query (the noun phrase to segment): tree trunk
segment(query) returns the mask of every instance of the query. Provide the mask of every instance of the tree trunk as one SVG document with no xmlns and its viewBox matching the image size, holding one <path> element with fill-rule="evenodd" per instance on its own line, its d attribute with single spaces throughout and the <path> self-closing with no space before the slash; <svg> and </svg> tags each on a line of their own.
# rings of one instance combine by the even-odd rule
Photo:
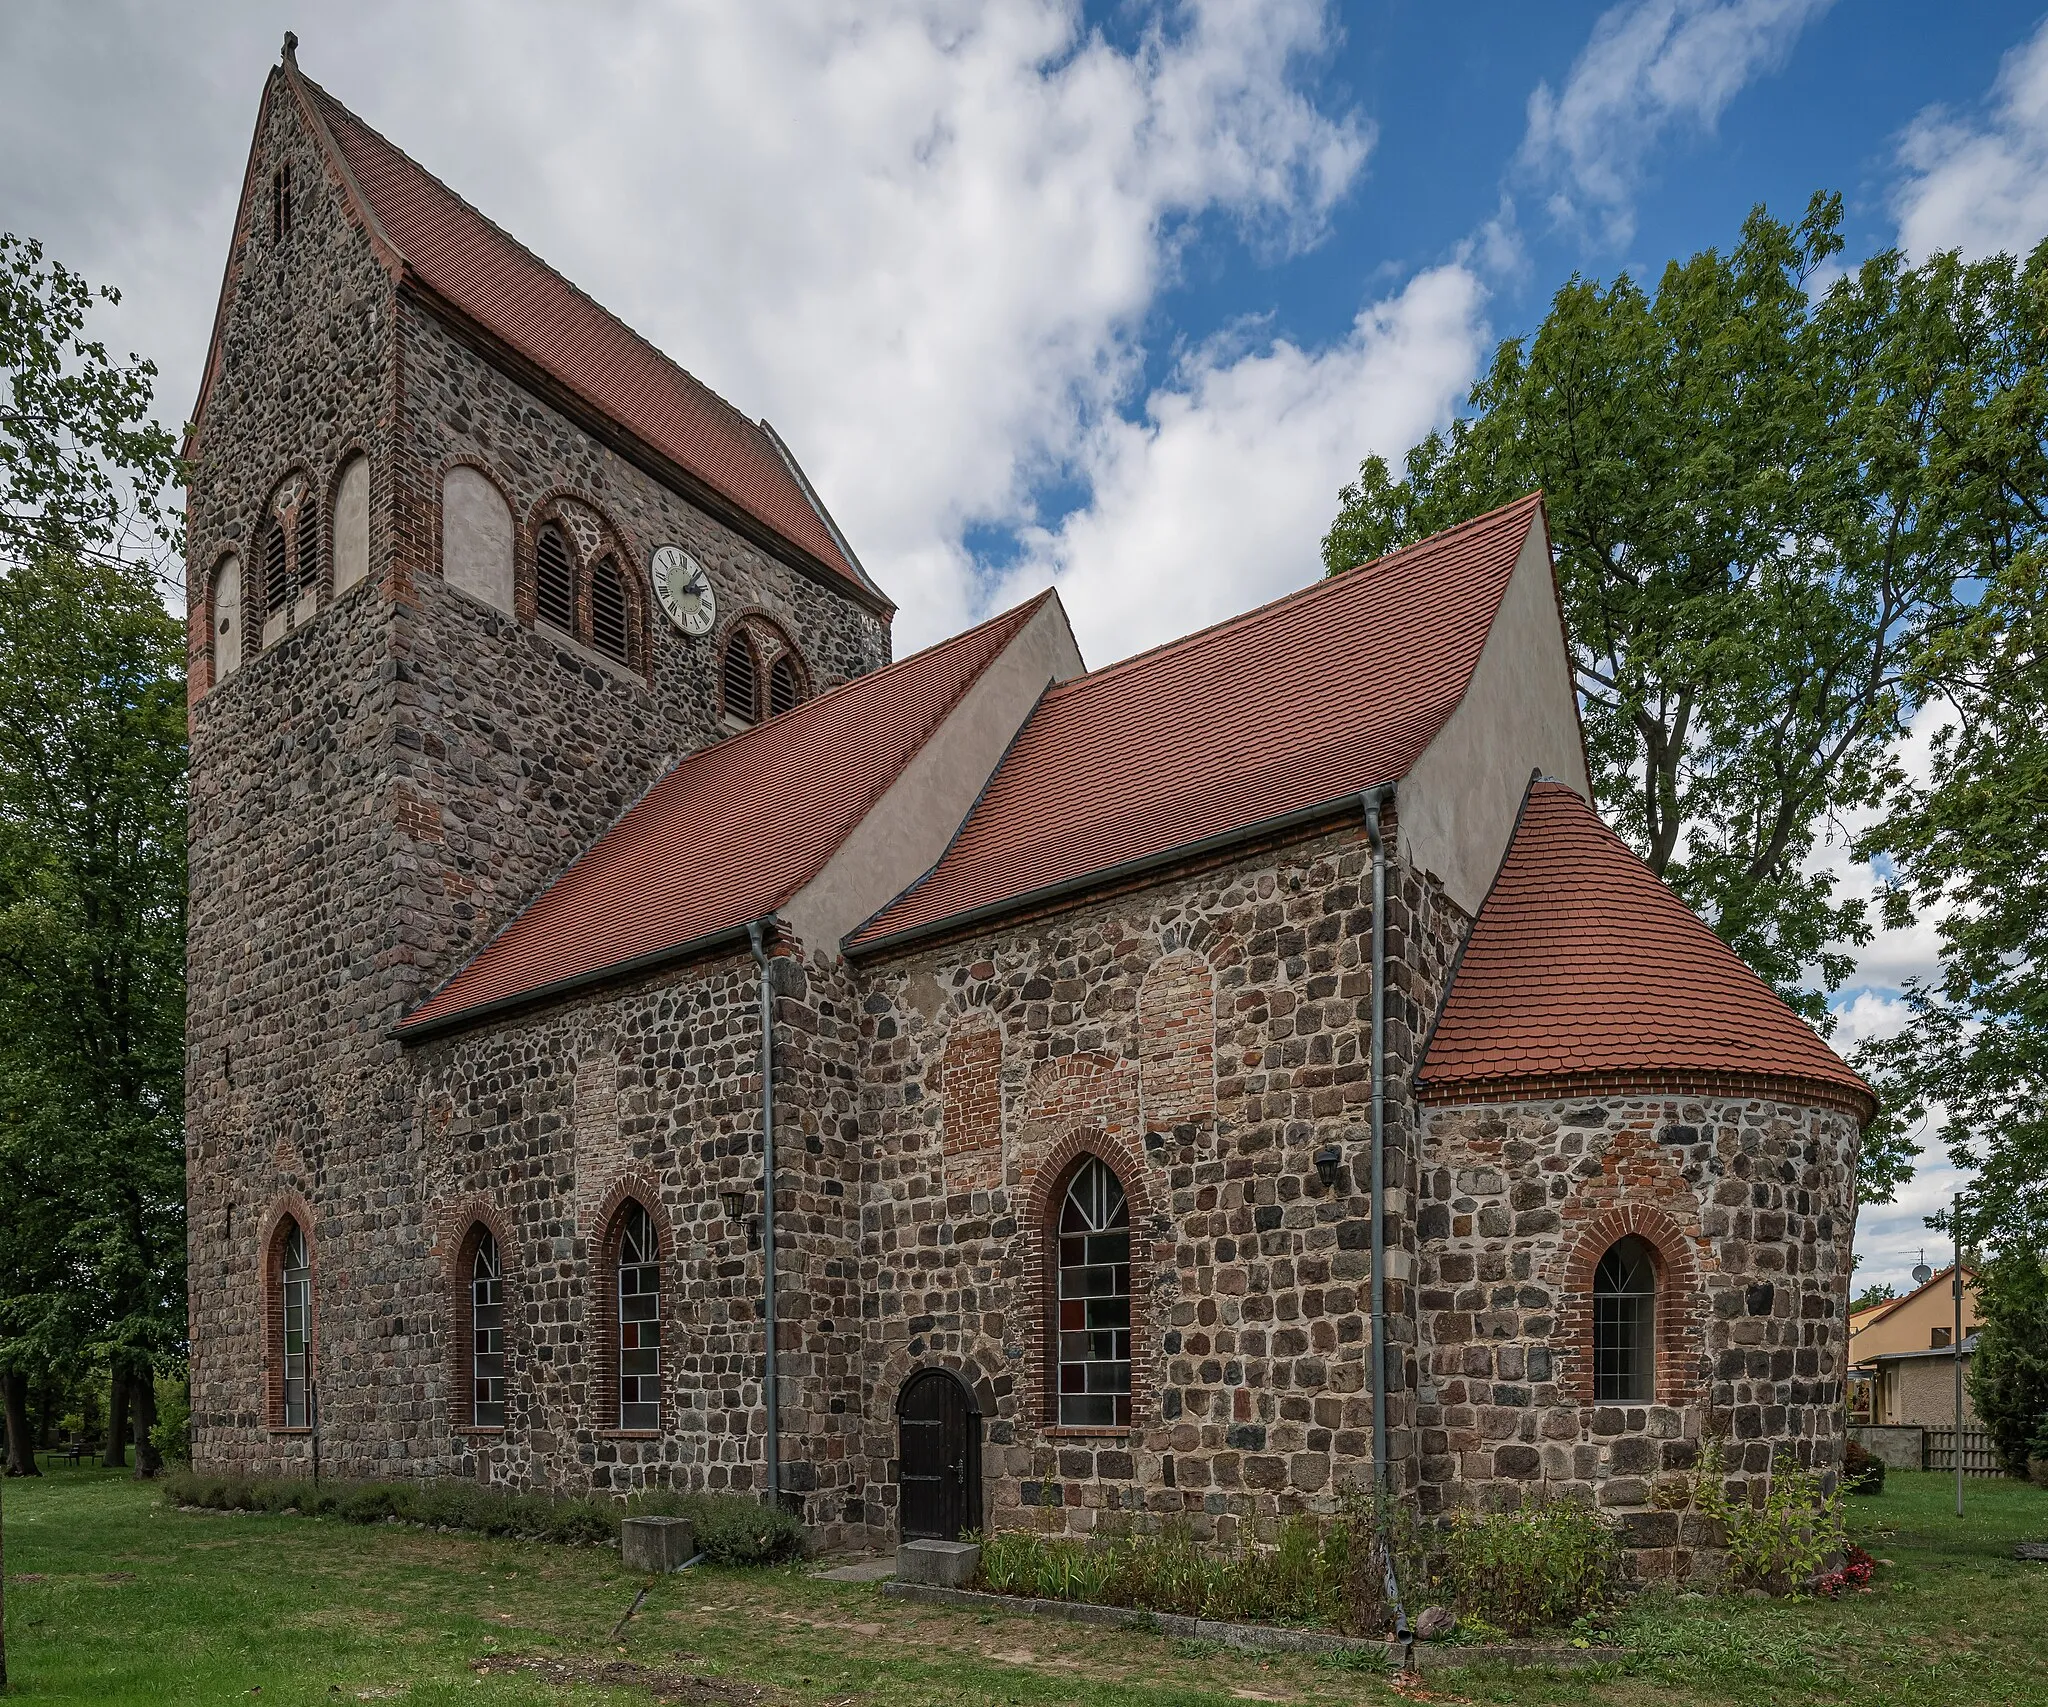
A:
<svg viewBox="0 0 2048 1707">
<path fill-rule="evenodd" d="M 152 1479 L 161 1473 L 164 1464 L 151 1436 L 157 1419 L 152 1368 L 145 1364 L 138 1366 L 131 1374 L 130 1391 L 136 1453 L 135 1479 Z"/>
<path fill-rule="evenodd" d="M 129 1398 L 127 1373 L 117 1362 L 111 1370 L 110 1389 L 110 1412 L 102 1461 L 103 1468 L 123 1468 L 127 1466 L 126 1446 L 129 1423 Z"/>
<path fill-rule="evenodd" d="M 9 1476 L 35 1476 L 40 1474 L 35 1455 L 35 1443 L 29 1429 L 26 1407 L 27 1376 L 18 1369 L 0 1369 L 0 1408 L 4 1408 L 6 1452 L 5 1474 Z"/>
</svg>

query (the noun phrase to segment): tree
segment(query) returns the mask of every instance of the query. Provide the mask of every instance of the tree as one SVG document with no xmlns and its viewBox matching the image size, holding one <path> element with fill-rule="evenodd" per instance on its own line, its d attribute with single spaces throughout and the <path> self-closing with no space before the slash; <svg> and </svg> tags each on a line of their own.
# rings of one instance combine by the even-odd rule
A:
<svg viewBox="0 0 2048 1707">
<path fill-rule="evenodd" d="M 184 643 L 182 625 L 163 608 L 153 561 L 177 548 L 176 518 L 163 499 L 174 470 L 171 435 L 148 418 L 154 366 L 136 358 L 118 364 L 84 330 L 93 302 L 117 300 L 45 258 L 39 245 L 7 235 L 0 237 L 0 803 L 0 1225 L 0 1364 L 12 1459 L 24 1455 L 19 1377 L 91 1356 L 105 1360 L 119 1390 L 141 1394 L 138 1430 L 147 1433 L 153 1365 L 179 1357 L 184 1340 L 182 1082 Z M 138 1453 L 139 1471 L 154 1467 L 152 1447 Z"/>
<path fill-rule="evenodd" d="M 1982 484 L 1964 476 L 1965 450 L 2004 397 L 2014 263 L 1937 260 L 1915 267 L 1887 251 L 1813 296 L 1814 271 L 1841 250 L 1839 197 L 1816 196 L 1796 228 L 1755 209 L 1732 252 L 1704 251 L 1666 268 L 1653 293 L 1625 275 L 1606 285 L 1571 279 L 1534 335 L 1501 344 L 1464 417 L 1411 449 L 1399 480 L 1380 457 L 1365 461 L 1323 546 L 1333 574 L 1534 488 L 1545 490 L 1598 804 L 1647 861 L 1788 1002 L 1818 1024 L 1871 926 L 1859 901 L 1839 898 L 1813 856 L 1853 812 L 1879 805 L 1899 784 L 1896 755 L 1929 641 L 1955 627 L 1986 567 Z M 1863 1196 L 1885 1199 L 1911 1171 L 1912 1144 L 1897 1126 L 1880 1126 L 1863 1148 Z M 2007 527 L 2032 538 L 2042 524 L 2008 515 Z"/>
<path fill-rule="evenodd" d="M 2000 1252 L 1978 1274 L 1977 1297 L 1980 1320 L 1968 1378 L 1971 1401 L 2009 1475 L 2026 1476 L 2029 1456 L 2048 1457 L 2048 1258 L 2039 1246 L 2015 1242 Z"/>
<path fill-rule="evenodd" d="M 1851 1300 L 1850 1313 L 1854 1314 L 1893 1300 L 1898 1296 L 1896 1289 L 1890 1282 L 1869 1284 Z"/>
</svg>

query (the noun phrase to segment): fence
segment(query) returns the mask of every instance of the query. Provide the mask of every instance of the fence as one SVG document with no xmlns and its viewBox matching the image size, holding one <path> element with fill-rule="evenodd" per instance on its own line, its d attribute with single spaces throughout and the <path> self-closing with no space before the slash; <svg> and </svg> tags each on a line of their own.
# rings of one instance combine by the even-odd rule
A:
<svg viewBox="0 0 2048 1707">
<path fill-rule="evenodd" d="M 1965 1428 L 1962 1432 L 1962 1463 L 1965 1476 L 1995 1476 L 2003 1473 L 1988 1432 L 1981 1428 Z M 1956 1429 L 1928 1427 L 1923 1432 L 1922 1465 L 1923 1470 L 1953 1472 L 1956 1461 Z"/>
</svg>

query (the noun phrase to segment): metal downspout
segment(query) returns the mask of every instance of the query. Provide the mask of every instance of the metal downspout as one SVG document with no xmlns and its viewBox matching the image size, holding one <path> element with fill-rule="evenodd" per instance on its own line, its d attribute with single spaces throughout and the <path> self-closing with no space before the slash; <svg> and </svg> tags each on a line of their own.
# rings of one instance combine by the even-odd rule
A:
<svg viewBox="0 0 2048 1707">
<path fill-rule="evenodd" d="M 766 1451 L 769 1505 L 780 1507 L 777 1345 L 774 1086 L 773 1032 L 773 996 L 763 930 L 764 920 L 748 924 L 748 940 L 759 971 L 761 1050 L 763 1165 L 763 1307 L 765 1342 Z"/>
</svg>

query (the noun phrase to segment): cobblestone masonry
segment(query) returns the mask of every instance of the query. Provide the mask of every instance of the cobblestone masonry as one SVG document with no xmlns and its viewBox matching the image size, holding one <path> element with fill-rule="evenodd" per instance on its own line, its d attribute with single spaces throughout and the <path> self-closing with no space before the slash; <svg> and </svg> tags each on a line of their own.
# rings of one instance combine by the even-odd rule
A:
<svg viewBox="0 0 2048 1707">
<path fill-rule="evenodd" d="M 654 544 L 680 538 L 712 569 L 722 604 L 768 611 L 802 636 L 814 682 L 854 674 L 887 660 L 885 623 L 698 514 L 494 372 L 391 286 L 279 78 L 272 79 L 252 165 L 254 228 L 237 230 L 217 375 L 195 441 L 188 530 L 194 649 L 187 1109 L 196 1455 L 208 1466 L 305 1469 L 314 1442 L 268 1428 L 274 1372 L 264 1354 L 262 1236 L 282 1201 L 301 1199 L 319 1275 L 316 1311 L 322 1462 L 337 1474 L 425 1473 L 477 1461 L 452 1435 L 444 1206 L 421 1183 L 481 1156 L 504 1164 L 495 1182 L 474 1171 L 463 1189 L 507 1207 L 554 1178 L 525 1147 L 555 1140 L 509 1081 L 494 1103 L 511 1137 L 451 1130 L 458 1096 L 423 1102 L 418 1059 L 390 1038 L 393 1022 L 601 831 L 667 762 L 716 733 L 711 651 L 650 620 L 639 639 L 646 672 L 623 671 L 449 588 L 438 577 L 440 475 L 453 460 L 479 461 L 525 522 L 551 502 L 570 524 L 620 545 L 646 613 L 645 562 Z M 370 577 L 337 598 L 322 590 L 288 615 L 283 634 L 217 686 L 208 665 L 208 577 L 230 549 L 243 557 L 250 638 L 262 633 L 251 547 L 281 491 L 327 495 L 344 460 L 360 450 L 371 462 Z M 294 177 L 294 231 L 278 246 L 268 222 L 270 173 L 288 157 Z M 520 1274 L 549 1272 L 514 1215 Z M 574 1449 L 545 1448 L 546 1475 L 576 1459 Z"/>
<path fill-rule="evenodd" d="M 877 1522 L 893 1522 L 896 1394 L 915 1367 L 952 1367 L 979 1396 L 985 1414 L 984 1491 L 990 1522 L 1091 1531 L 1106 1511 L 1142 1525 L 1178 1513 L 1219 1541 L 1298 1508 L 1331 1509 L 1339 1485 L 1370 1458 L 1367 1159 L 1370 1039 L 1370 853 L 1362 830 L 1344 829 L 1066 914 L 870 967 L 864 1004 L 862 1283 L 866 1316 L 866 1503 Z M 1086 1148 L 1119 1168 L 1134 1203 L 1135 1407 L 1130 1430 L 1075 1432 L 1051 1423 L 1044 1226 L 1068 1162 Z M 1389 1339 L 1407 1347 L 1411 1114 L 1400 1091 L 1463 924 L 1454 908 L 1397 861 L 1389 901 Z M 990 1104 L 952 1084 L 1001 1039 L 1000 1168 L 984 1160 Z M 1405 1369 L 1396 1367 L 1391 1451 L 1412 1473 Z M 1335 1191 L 1322 1190 L 1311 1157 L 1326 1142 L 1343 1146 L 1348 1162 Z M 963 1116 L 973 1124 L 965 1144 L 946 1124 Z M 955 1168 L 963 1147 L 981 1166 Z"/>
<path fill-rule="evenodd" d="M 1721 1435 L 1731 1493 L 1761 1481 L 1776 1451 L 1832 1477 L 1839 1465 L 1857 1127 L 1848 1115 L 1768 1101 L 1669 1095 L 1429 1109 L 1419 1205 L 1422 1499 L 1425 1512 L 1458 1502 L 1509 1506 L 1536 1492 L 1588 1498 L 1624 1519 L 1644 1574 L 1686 1576 L 1709 1535 L 1698 1518 L 1667 1508 L 1709 1436 Z M 1623 1407 L 1592 1402 L 1590 1279 L 1601 1252 L 1628 1231 L 1646 1236 L 1659 1253 L 1659 1363 L 1654 1404 Z"/>
</svg>

